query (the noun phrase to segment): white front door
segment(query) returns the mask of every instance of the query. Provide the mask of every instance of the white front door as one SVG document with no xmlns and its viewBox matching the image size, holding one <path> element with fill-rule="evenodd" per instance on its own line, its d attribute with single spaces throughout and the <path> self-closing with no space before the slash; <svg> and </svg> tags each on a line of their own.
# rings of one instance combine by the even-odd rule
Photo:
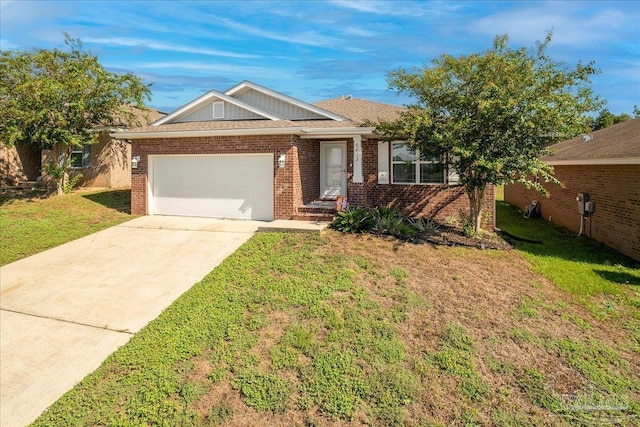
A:
<svg viewBox="0 0 640 427">
<path fill-rule="evenodd" d="M 334 199 L 340 196 L 346 196 L 346 165 L 347 161 L 346 157 L 346 142 L 330 142 L 325 143 L 321 143 L 321 179 L 320 192 L 321 198 Z"/>
</svg>

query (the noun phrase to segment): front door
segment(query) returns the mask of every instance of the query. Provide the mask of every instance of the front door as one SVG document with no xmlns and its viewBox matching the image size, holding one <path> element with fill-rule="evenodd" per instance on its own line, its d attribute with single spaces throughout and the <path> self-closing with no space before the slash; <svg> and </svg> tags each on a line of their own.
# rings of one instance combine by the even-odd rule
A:
<svg viewBox="0 0 640 427">
<path fill-rule="evenodd" d="M 346 196 L 346 142 L 332 142 L 330 143 L 321 143 L 321 183 L 320 194 L 322 199 L 334 199 L 340 196 Z"/>
</svg>

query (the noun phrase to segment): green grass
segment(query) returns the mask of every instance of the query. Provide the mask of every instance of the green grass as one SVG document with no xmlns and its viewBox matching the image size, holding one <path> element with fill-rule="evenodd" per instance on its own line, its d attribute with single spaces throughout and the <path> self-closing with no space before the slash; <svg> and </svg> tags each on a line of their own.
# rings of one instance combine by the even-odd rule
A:
<svg viewBox="0 0 640 427">
<path fill-rule="evenodd" d="M 207 415 L 197 412 L 198 396 L 211 392 L 220 384 L 228 383 L 239 392 L 246 405 L 259 411 L 281 413 L 291 408 L 318 408 L 319 413 L 329 418 L 351 420 L 359 409 L 368 408 L 371 423 L 400 424 L 404 418 L 404 406 L 415 398 L 416 380 L 413 373 L 405 369 L 404 346 L 383 310 L 358 307 L 366 298 L 363 293 L 344 304 L 331 296 L 337 293 L 357 294 L 346 259 L 332 258 L 332 268 L 327 268 L 326 258 L 312 253 L 322 242 L 320 237 L 303 239 L 288 234 L 260 234 L 242 247 L 113 355 L 97 370 L 55 404 L 37 420 L 36 425 L 137 425 L 143 420 L 150 425 L 203 425 L 212 420 L 222 422 L 231 412 L 218 401 Z M 274 327 L 267 314 L 288 313 L 295 318 L 266 352 L 268 356 L 259 356 L 265 348 L 261 337 Z M 209 373 L 194 384 L 190 382 L 196 368 L 205 365 Z M 256 328 L 254 318 L 266 315 Z M 335 302 L 339 302 L 340 312 L 336 312 Z"/>
<path fill-rule="evenodd" d="M 475 367 L 474 358 L 474 348 L 472 340 L 467 334 L 463 326 L 458 324 L 449 324 L 445 326 L 444 335 L 438 351 L 430 356 L 431 359 L 440 370 L 456 376 L 459 380 L 459 388 L 463 395 L 473 400 L 481 400 L 489 391 L 489 386 L 478 374 Z"/>
<path fill-rule="evenodd" d="M 563 415 L 569 404 L 564 392 L 586 393 L 574 385 L 587 383 L 600 393 L 596 398 L 616 397 L 629 404 L 624 416 L 638 416 L 640 409 L 635 402 L 640 395 L 640 328 L 637 321 L 640 304 L 629 284 L 607 284 L 623 288 L 613 295 L 622 304 L 617 316 L 594 317 L 574 301 L 576 295 L 588 301 L 598 296 L 560 292 L 557 286 L 529 270 L 520 253 L 537 261 L 521 247 L 497 257 L 487 251 L 403 244 L 370 236 L 350 236 L 329 232 L 323 236 L 268 233 L 256 235 L 186 293 L 38 418 L 34 425 L 184 426 L 237 425 L 374 425 L 385 426 L 462 425 L 570 425 Z M 541 232 L 542 222 L 535 233 L 557 233 L 556 228 Z"/>
<path fill-rule="evenodd" d="M 123 222 L 133 218 L 128 213 L 130 198 L 130 191 L 126 190 L 110 191 L 77 192 L 43 199 L 33 197 L 11 198 L 0 195 L 0 228 L 2 232 L 2 243 L 0 247 L 0 265 L 4 265 L 20 259 Z"/>
<path fill-rule="evenodd" d="M 640 264 L 585 236 L 579 237 L 566 229 L 540 219 L 524 219 L 518 209 L 504 202 L 497 202 L 497 226 L 515 236 L 529 240 L 543 242 L 539 244 L 517 241 L 513 242 L 517 250 L 523 254 L 534 266 L 536 270 L 551 280 L 561 288 L 576 296 L 594 312 L 600 314 L 609 314 L 617 309 L 615 304 L 622 301 L 628 304 L 637 299 L 640 292 Z"/>
</svg>

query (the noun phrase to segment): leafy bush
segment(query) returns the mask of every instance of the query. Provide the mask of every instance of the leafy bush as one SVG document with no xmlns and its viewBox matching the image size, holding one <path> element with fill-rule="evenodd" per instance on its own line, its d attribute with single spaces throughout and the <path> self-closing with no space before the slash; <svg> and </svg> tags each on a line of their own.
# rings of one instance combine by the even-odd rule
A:
<svg viewBox="0 0 640 427">
<path fill-rule="evenodd" d="M 369 233 L 390 235 L 403 240 L 408 240 L 420 235 L 432 234 L 439 228 L 431 219 L 419 218 L 408 218 L 402 215 L 398 208 L 384 205 L 372 208 L 354 207 L 349 207 L 344 211 L 338 213 L 336 218 L 330 227 L 336 230 L 348 233 Z"/>
<path fill-rule="evenodd" d="M 391 217 L 393 216 L 385 216 L 381 217 L 374 217 L 376 222 L 373 228 L 374 233 L 383 234 L 396 235 L 401 228 L 404 224 L 404 219 L 399 216 Z"/>
<path fill-rule="evenodd" d="M 373 208 L 372 211 L 373 216 L 378 220 L 388 218 L 388 219 L 395 218 L 401 218 L 402 216 L 397 208 L 393 206 L 389 206 L 383 205 L 385 206 L 378 206 Z"/>
<path fill-rule="evenodd" d="M 461 210 L 459 214 L 460 218 L 460 221 L 464 236 L 471 237 L 476 235 L 473 218 L 469 215 L 462 211 Z"/>
<path fill-rule="evenodd" d="M 362 207 L 347 207 L 344 211 L 338 212 L 337 216 L 330 226 L 339 231 L 347 233 L 367 233 L 371 231 L 375 224 L 375 220 L 370 210 Z"/>
<path fill-rule="evenodd" d="M 378 206 L 371 210 L 375 223 L 373 230 L 375 233 L 382 234 L 388 234 L 403 239 L 414 237 L 420 231 L 413 227 L 409 219 L 404 217 L 396 207 L 390 206 Z"/>
<path fill-rule="evenodd" d="M 438 230 L 439 226 L 432 220 L 428 218 L 409 218 L 407 223 L 419 233 L 432 233 Z"/>
</svg>

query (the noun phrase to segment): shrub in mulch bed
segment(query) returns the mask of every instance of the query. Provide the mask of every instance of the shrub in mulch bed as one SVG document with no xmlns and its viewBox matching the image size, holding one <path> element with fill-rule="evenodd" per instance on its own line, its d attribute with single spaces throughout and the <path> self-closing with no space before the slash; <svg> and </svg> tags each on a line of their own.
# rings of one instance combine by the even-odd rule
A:
<svg viewBox="0 0 640 427">
<path fill-rule="evenodd" d="M 403 241 L 418 244 L 427 243 L 450 246 L 464 246 L 485 249 L 511 249 L 510 245 L 498 235 L 484 232 L 476 236 L 471 236 L 460 226 L 438 222 L 427 218 L 412 218 L 404 216 L 395 207 L 382 206 L 371 208 L 357 207 L 348 207 L 343 211 L 339 212 L 330 227 L 338 231 L 346 233 L 365 233 L 377 235 L 388 235 Z"/>
</svg>

